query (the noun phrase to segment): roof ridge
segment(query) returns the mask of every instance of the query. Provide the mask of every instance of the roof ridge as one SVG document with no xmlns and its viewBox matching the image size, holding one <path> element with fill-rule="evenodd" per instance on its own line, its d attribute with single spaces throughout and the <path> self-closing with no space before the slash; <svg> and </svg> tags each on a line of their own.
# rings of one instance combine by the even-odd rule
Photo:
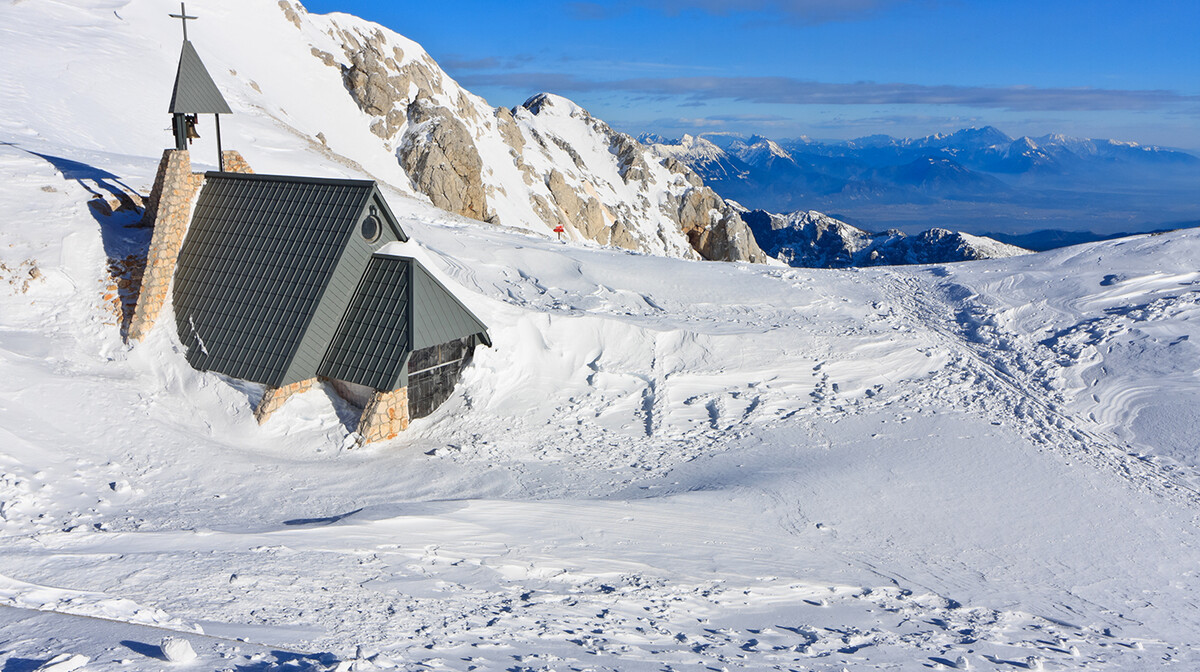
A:
<svg viewBox="0 0 1200 672">
<path fill-rule="evenodd" d="M 244 173 L 209 171 L 205 173 L 205 179 L 234 179 L 302 183 L 340 186 L 377 187 L 377 181 L 369 179 L 332 178 L 309 176 L 280 175 L 257 173 Z"/>
</svg>

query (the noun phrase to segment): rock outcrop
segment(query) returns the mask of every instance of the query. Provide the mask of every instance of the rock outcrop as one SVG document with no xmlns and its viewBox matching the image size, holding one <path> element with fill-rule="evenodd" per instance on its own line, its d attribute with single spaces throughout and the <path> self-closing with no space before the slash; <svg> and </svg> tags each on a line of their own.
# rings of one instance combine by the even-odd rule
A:
<svg viewBox="0 0 1200 672">
<path fill-rule="evenodd" d="M 445 108 L 435 105 L 426 99 L 416 99 L 407 108 L 407 125 L 398 154 L 400 162 L 418 190 L 427 195 L 436 206 L 463 216 L 479 220 L 489 218 L 481 175 L 483 164 L 477 149 L 466 126 Z"/>
<path fill-rule="evenodd" d="M 421 53 L 418 57 L 406 60 L 404 50 L 391 44 L 380 28 L 365 35 L 360 31 L 345 30 L 339 27 L 336 31 L 347 63 L 341 66 L 345 86 L 363 112 L 378 118 L 371 125 L 372 132 L 385 140 L 394 138 L 406 122 L 405 109 L 416 99 L 429 97 L 442 86 L 444 77 L 440 70 L 427 54 Z M 313 46 L 313 54 L 327 64 L 328 52 L 322 52 Z"/>
<path fill-rule="evenodd" d="M 309 52 L 324 65 L 338 68 L 345 89 L 367 119 L 368 127 L 396 157 L 415 189 L 441 208 L 473 219 L 550 234 L 559 226 L 568 240 L 587 241 L 648 253 L 699 259 L 757 262 L 767 260 L 740 216 L 681 161 L 659 157 L 631 136 L 616 131 L 568 99 L 541 93 L 515 108 L 494 108 L 450 79 L 418 45 L 375 24 L 346 16 L 312 16 L 300 9 L 292 14 L 316 27 Z"/>
<path fill-rule="evenodd" d="M 678 222 L 692 246 L 704 259 L 722 261 L 747 261 L 761 263 L 766 260 L 766 255 L 760 248 L 754 236 L 738 213 L 708 187 L 700 186 L 689 189 L 681 198 L 678 211 Z"/>
<path fill-rule="evenodd" d="M 762 262 L 766 257 L 735 210 L 703 184 L 702 180 L 684 164 L 669 158 L 661 160 L 631 136 L 616 131 L 569 100 L 549 94 L 539 94 L 526 102 L 514 119 L 525 119 L 536 130 L 531 134 L 542 147 L 555 146 L 564 153 L 576 169 L 581 186 L 571 185 L 559 170 L 553 169 L 546 182 L 554 201 L 564 211 L 571 226 L 585 238 L 630 249 L 646 250 L 645 242 L 628 222 L 665 217 L 670 225 L 665 233 L 681 232 L 689 248 L 682 256 L 693 256 L 710 260 Z M 595 140 L 591 147 L 574 147 L 561 136 L 576 138 L 590 134 Z M 617 194 L 633 192 L 633 198 L 602 201 L 597 194 L 605 188 Z M 602 167 L 593 166 L 597 155 L 609 164 Z M 615 173 L 614 179 L 604 180 L 605 172 Z M 657 209 L 649 206 L 656 201 L 661 205 Z M 586 194 L 586 199 L 578 195 L 581 190 Z"/>
</svg>

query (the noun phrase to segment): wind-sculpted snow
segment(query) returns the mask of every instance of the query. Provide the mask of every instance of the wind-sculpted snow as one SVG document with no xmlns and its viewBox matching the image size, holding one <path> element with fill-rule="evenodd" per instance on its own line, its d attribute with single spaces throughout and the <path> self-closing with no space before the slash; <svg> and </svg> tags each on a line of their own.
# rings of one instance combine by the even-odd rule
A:
<svg viewBox="0 0 1200 672">
<path fill-rule="evenodd" d="M 185 640 L 198 657 L 187 670 L 332 670 L 1055 669 L 1132 670 L 1196 667 L 1200 630 L 1195 430 L 1200 357 L 1192 338 L 1200 314 L 1199 233 L 1139 237 L 1008 259 L 909 267 L 825 269 L 701 262 L 577 244 L 453 216 L 414 195 L 395 159 L 362 152 L 350 163 L 291 129 L 324 127 L 330 148 L 380 142 L 367 128 L 335 125 L 284 91 L 286 112 L 256 113 L 251 78 L 266 92 L 274 82 L 252 63 L 227 76 L 220 54 L 203 54 L 237 110 L 226 136 L 259 150 L 264 170 L 397 178 L 385 191 L 417 257 L 489 325 L 494 347 L 479 349 L 450 401 L 393 441 L 359 450 L 348 432 L 359 411 L 321 387 L 297 396 L 261 428 L 251 413 L 262 388 L 190 369 L 171 329 L 157 330 L 133 347 L 124 344 L 108 290 L 121 260 L 144 252 L 150 237 L 133 214 L 86 204 L 148 189 L 159 159 L 159 141 L 115 142 L 107 110 L 68 129 L 57 112 L 31 116 L 24 100 L 58 95 L 24 81 L 0 105 L 0 547 L 0 653 L 7 670 L 57 669 L 161 670 L 166 639 Z M 87 38 L 99 24 L 141 49 L 158 47 L 128 26 L 160 15 L 161 6 L 137 3 L 100 5 L 34 31 L 28 17 L 67 16 L 59 5 L 4 5 L 6 56 L 41 43 L 45 31 L 91 55 L 72 66 L 85 71 L 122 41 Z M 279 7 L 248 5 L 252 18 L 298 31 Z M 325 105 L 341 114 L 362 114 L 339 81 Z M 280 58 L 320 62 L 280 38 Z"/>
</svg>

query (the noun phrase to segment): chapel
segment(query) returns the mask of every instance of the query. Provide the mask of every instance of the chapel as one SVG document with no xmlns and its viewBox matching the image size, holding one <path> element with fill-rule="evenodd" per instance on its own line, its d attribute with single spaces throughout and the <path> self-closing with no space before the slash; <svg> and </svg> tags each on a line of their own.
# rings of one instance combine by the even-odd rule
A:
<svg viewBox="0 0 1200 672">
<path fill-rule="evenodd" d="M 184 40 L 170 105 L 175 148 L 164 151 L 143 223 L 154 227 L 142 288 L 128 332 L 130 340 L 142 340 L 154 325 L 170 295 L 176 331 L 191 367 L 261 384 L 266 389 L 254 412 L 260 424 L 266 422 L 290 397 L 319 385 L 362 409 L 357 431 L 363 443 L 393 438 L 413 420 L 430 414 L 449 397 L 478 344 L 491 346 L 487 327 L 437 277 L 403 249 L 408 238 L 374 180 L 255 174 L 240 153 L 221 148 L 219 116 L 232 112 L 185 33 L 189 18 L 181 2 Z M 201 114 L 214 114 L 219 171 L 192 173 L 189 150 Z"/>
</svg>

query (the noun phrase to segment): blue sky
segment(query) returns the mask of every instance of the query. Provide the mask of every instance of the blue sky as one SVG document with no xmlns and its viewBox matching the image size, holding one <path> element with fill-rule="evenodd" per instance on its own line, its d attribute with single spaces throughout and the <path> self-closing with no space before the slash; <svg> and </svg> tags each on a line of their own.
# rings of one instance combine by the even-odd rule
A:
<svg viewBox="0 0 1200 672">
<path fill-rule="evenodd" d="M 495 105 L 515 106 L 540 90 L 566 95 L 620 130 L 635 134 L 650 131 L 669 136 L 705 132 L 759 133 L 773 137 L 851 138 L 877 133 L 911 137 L 989 123 L 1014 136 L 1052 133 L 1112 138 L 1200 150 L 1200 0 L 726 0 L 615 2 L 424 2 L 385 0 L 312 0 L 304 4 L 313 12 L 343 11 L 375 20 L 422 44 L 454 78 Z"/>
</svg>

